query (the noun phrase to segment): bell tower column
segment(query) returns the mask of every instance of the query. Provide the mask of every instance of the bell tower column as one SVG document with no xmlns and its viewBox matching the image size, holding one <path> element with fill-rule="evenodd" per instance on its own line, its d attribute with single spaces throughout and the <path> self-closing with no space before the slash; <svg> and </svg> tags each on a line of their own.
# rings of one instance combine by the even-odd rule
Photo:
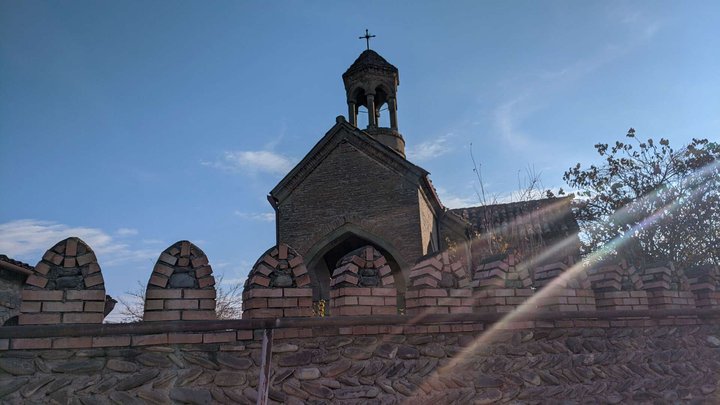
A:
<svg viewBox="0 0 720 405">
<path fill-rule="evenodd" d="M 367 106 L 369 118 L 368 119 L 368 128 L 372 128 L 377 127 L 377 121 L 375 105 L 374 98 L 374 94 L 370 93 L 371 94 L 367 94 Z"/>
<path fill-rule="evenodd" d="M 390 97 L 388 101 L 388 108 L 390 116 L 390 123 L 391 129 L 398 131 L 397 120 L 397 111 L 396 100 L 394 97 Z"/>
<path fill-rule="evenodd" d="M 357 127 L 357 108 L 355 102 L 351 101 L 348 101 L 348 120 L 350 124 Z"/>
</svg>

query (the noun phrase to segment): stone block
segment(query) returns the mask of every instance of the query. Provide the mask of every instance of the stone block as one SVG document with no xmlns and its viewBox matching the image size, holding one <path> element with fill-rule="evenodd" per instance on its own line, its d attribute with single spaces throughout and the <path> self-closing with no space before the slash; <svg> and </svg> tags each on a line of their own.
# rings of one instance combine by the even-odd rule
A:
<svg viewBox="0 0 720 405">
<path fill-rule="evenodd" d="M 156 274 L 152 274 L 150 280 L 149 279 L 149 284 L 163 288 L 167 285 L 168 281 L 168 278 L 159 276 Z"/>
<path fill-rule="evenodd" d="M 103 277 L 101 273 L 98 273 L 84 278 L 85 287 L 88 288 L 104 284 L 104 280 Z"/>
<path fill-rule="evenodd" d="M 199 304 L 198 300 L 194 299 L 184 299 L 174 300 L 170 299 L 170 300 L 164 300 L 165 308 L 171 310 L 182 309 L 182 310 L 189 309 L 194 310 L 199 308 Z"/>
<path fill-rule="evenodd" d="M 189 311 L 185 310 L 187 311 L 183 311 L 181 316 L 182 320 L 212 320 L 217 319 L 217 315 L 216 315 L 215 311 L 205 310 Z"/>
<path fill-rule="evenodd" d="M 59 301 L 63 299 L 63 291 L 59 290 L 33 290 L 23 289 L 21 295 L 22 301 Z"/>
<path fill-rule="evenodd" d="M 198 279 L 198 285 L 201 289 L 215 285 L 215 280 L 213 276 L 209 276 Z"/>
<path fill-rule="evenodd" d="M 166 311 L 146 311 L 143 317 L 143 321 L 169 321 L 180 320 L 180 311 L 174 310 L 176 311 L 170 311 L 164 310 Z"/>
<path fill-rule="evenodd" d="M 48 279 L 44 277 L 33 274 L 32 274 L 28 276 L 26 280 L 26 284 L 33 286 L 39 287 L 40 288 L 44 288 L 47 284 L 48 283 Z"/>
<path fill-rule="evenodd" d="M 19 325 L 27 325 L 52 324 L 57 324 L 61 323 L 61 313 L 21 313 L 18 318 L 19 322 Z"/>
<path fill-rule="evenodd" d="M 135 335 L 131 336 L 131 345 L 134 346 L 161 345 L 165 345 L 168 344 L 168 333 L 163 333 L 161 334 Z"/>
<path fill-rule="evenodd" d="M 174 273 L 174 269 L 171 267 L 161 262 L 159 262 L 155 264 L 153 271 L 157 273 L 161 274 L 167 277 L 169 277 Z"/>
<path fill-rule="evenodd" d="M 69 301 L 65 302 L 53 301 L 49 301 L 47 302 L 43 302 L 42 307 L 43 312 L 83 312 L 83 301 Z"/>
<path fill-rule="evenodd" d="M 62 323 L 68 324 L 99 324 L 103 322 L 104 316 L 102 313 L 81 313 L 62 313 Z"/>
</svg>

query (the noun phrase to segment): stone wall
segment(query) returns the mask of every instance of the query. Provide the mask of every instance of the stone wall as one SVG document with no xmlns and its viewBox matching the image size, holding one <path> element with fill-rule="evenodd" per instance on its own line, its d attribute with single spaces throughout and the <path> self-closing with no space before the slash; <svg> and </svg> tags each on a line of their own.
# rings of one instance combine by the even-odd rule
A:
<svg viewBox="0 0 720 405">
<path fill-rule="evenodd" d="M 2 269 L 0 269 L 0 326 L 11 318 L 19 315 L 21 302 L 20 295 L 26 276 L 17 273 Z"/>
<path fill-rule="evenodd" d="M 714 403 L 718 397 L 718 374 L 720 370 L 720 325 L 716 314 L 714 319 L 671 318 L 636 320 L 607 319 L 601 320 L 565 319 L 563 324 L 553 321 L 502 322 L 498 324 L 452 321 L 411 325 L 397 317 L 390 325 L 358 323 L 354 326 L 338 326 L 334 318 L 316 319 L 314 328 L 276 329 L 272 350 L 269 403 L 299 404 L 303 403 L 378 404 L 413 403 L 563 403 Z M 143 403 L 256 403 L 261 360 L 261 330 L 224 330 L 211 332 L 170 332 L 145 335 L 127 334 L 120 329 L 111 335 L 44 338 L 0 338 L 0 402 L 11 404 L 42 403 L 78 404 Z"/>
</svg>

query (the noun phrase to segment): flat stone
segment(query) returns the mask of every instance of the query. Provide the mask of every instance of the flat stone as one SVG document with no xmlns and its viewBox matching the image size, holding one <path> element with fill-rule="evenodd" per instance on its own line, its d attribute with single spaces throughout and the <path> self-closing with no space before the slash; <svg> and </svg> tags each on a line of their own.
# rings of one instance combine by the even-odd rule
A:
<svg viewBox="0 0 720 405">
<path fill-rule="evenodd" d="M 52 371 L 57 373 L 80 374 L 90 374 L 98 372 L 102 370 L 105 364 L 104 360 L 100 359 L 95 359 L 91 360 L 79 360 L 69 361 L 61 364 L 52 368 Z"/>
<path fill-rule="evenodd" d="M 99 395 L 89 395 L 87 396 L 82 396 L 78 397 L 78 399 L 82 405 L 109 405 L 112 403 L 106 397 Z"/>
<path fill-rule="evenodd" d="M 320 372 L 318 368 L 311 367 L 313 368 L 301 368 L 295 370 L 294 375 L 298 380 L 312 380 L 320 378 Z"/>
<path fill-rule="evenodd" d="M 280 343 L 282 344 L 274 345 L 271 352 L 276 353 L 281 353 L 294 352 L 298 351 L 298 346 L 294 344 L 288 343 Z"/>
<path fill-rule="evenodd" d="M 286 402 L 287 398 L 287 394 L 286 394 L 282 391 L 276 389 L 272 387 L 270 387 L 269 391 L 268 396 L 271 400 L 283 403 Z"/>
<path fill-rule="evenodd" d="M 108 360 L 106 364 L 106 368 L 113 371 L 124 373 L 129 373 L 134 372 L 138 370 L 138 365 L 134 363 L 126 361 L 113 358 Z"/>
<path fill-rule="evenodd" d="M 230 354 L 223 352 L 219 352 L 217 355 L 217 362 L 222 365 L 233 369 L 240 370 L 246 370 L 255 364 L 253 362 L 249 357 L 241 357 Z"/>
<path fill-rule="evenodd" d="M 149 403 L 161 405 L 162 404 L 171 404 L 167 396 L 164 391 L 158 390 L 140 390 L 137 392 L 137 396 L 142 399 Z"/>
<path fill-rule="evenodd" d="M 188 273 L 174 273 L 170 278 L 168 283 L 171 288 L 196 288 L 196 279 Z"/>
<path fill-rule="evenodd" d="M 242 385 L 246 383 L 246 377 L 245 373 L 238 372 L 224 371 L 219 371 L 215 376 L 214 380 L 214 384 L 220 387 L 229 387 Z"/>
<path fill-rule="evenodd" d="M 276 275 L 273 281 L 273 287 L 280 288 L 287 288 L 292 287 L 292 279 L 289 275 L 280 273 L 281 274 L 276 274 Z"/>
<path fill-rule="evenodd" d="M 440 345 L 435 343 L 431 343 L 421 347 L 420 351 L 423 355 L 435 358 L 444 358 L 446 354 L 444 349 Z"/>
<path fill-rule="evenodd" d="M 73 382 L 73 378 L 67 377 L 60 377 L 55 380 L 48 385 L 46 390 L 46 394 L 50 394 L 62 389 L 63 388 L 69 385 Z"/>
<path fill-rule="evenodd" d="M 381 343 L 375 350 L 375 355 L 388 359 L 394 359 L 397 353 L 398 349 L 397 345 L 389 343 Z"/>
<path fill-rule="evenodd" d="M 114 388 L 118 391 L 126 391 L 140 386 L 150 381 L 159 375 L 159 370 L 149 369 L 145 369 L 135 374 L 120 380 Z"/>
<path fill-rule="evenodd" d="M 110 393 L 109 398 L 115 403 L 121 405 L 144 405 L 145 403 L 144 401 L 125 392 L 120 392 L 117 391 Z"/>
<path fill-rule="evenodd" d="M 479 375 L 474 378 L 474 386 L 477 388 L 493 388 L 502 387 L 503 384 L 501 379 L 496 378 L 487 376 Z"/>
<path fill-rule="evenodd" d="M 348 347 L 343 350 L 343 356 L 347 357 L 354 360 L 366 360 L 372 356 L 372 352 L 358 347 Z"/>
<path fill-rule="evenodd" d="M 337 376 L 343 373 L 352 367 L 352 363 L 348 360 L 344 359 L 323 368 L 322 373 L 325 377 L 332 378 Z"/>
<path fill-rule="evenodd" d="M 177 377 L 178 373 L 175 371 L 169 371 L 162 374 L 153 382 L 152 387 L 155 389 L 163 389 L 168 387 L 174 382 Z"/>
<path fill-rule="evenodd" d="M 403 346 L 399 346 L 396 356 L 400 359 L 406 360 L 419 358 L 420 353 L 419 352 L 416 348 L 410 346 L 402 345 Z"/>
<path fill-rule="evenodd" d="M 6 380 L 0 380 L 0 399 L 8 395 L 13 393 L 22 387 L 27 383 L 28 379 L 27 376 L 22 378 L 17 378 Z"/>
<path fill-rule="evenodd" d="M 709 346 L 717 348 L 718 347 L 720 347 L 720 338 L 711 335 L 706 338 L 706 342 L 707 342 Z"/>
<path fill-rule="evenodd" d="M 402 379 L 399 379 L 392 382 L 392 387 L 398 392 L 406 396 L 412 396 L 415 390 L 415 386 L 406 381 Z"/>
<path fill-rule="evenodd" d="M 373 398 L 377 397 L 380 393 L 379 389 L 375 387 L 348 387 L 339 389 L 334 391 L 334 397 L 341 400 L 346 399 L 369 398 Z"/>
<path fill-rule="evenodd" d="M 716 386 L 709 384 L 707 385 L 705 385 L 701 386 L 701 391 L 704 395 L 708 395 L 716 391 Z"/>
<path fill-rule="evenodd" d="M 322 385 L 308 382 L 301 383 L 302 389 L 311 395 L 321 399 L 332 399 L 334 395 L 333 391 L 327 387 Z"/>
<path fill-rule="evenodd" d="M 538 374 L 534 372 L 526 370 L 522 370 L 519 374 L 522 379 L 529 383 L 533 385 L 538 386 L 542 384 L 542 380 Z"/>
<path fill-rule="evenodd" d="M 30 397 L 34 394 L 39 390 L 51 382 L 54 381 L 54 377 L 50 376 L 42 376 L 44 377 L 37 378 L 29 382 L 21 391 L 21 395 L 26 398 Z"/>
<path fill-rule="evenodd" d="M 206 389 L 199 389 L 179 387 L 177 387 L 170 389 L 169 396 L 171 400 L 189 404 L 204 405 L 212 402 L 212 397 L 210 391 Z"/>
<path fill-rule="evenodd" d="M 21 375 L 31 375 L 35 373 L 35 368 L 33 360 L 16 358 L 0 358 L 0 369 L 8 373 L 16 376 Z"/>
<path fill-rule="evenodd" d="M 432 335 L 410 335 L 407 340 L 408 344 L 413 345 L 422 345 L 430 343 L 434 340 Z"/>
<path fill-rule="evenodd" d="M 503 394 L 499 389 L 493 388 L 484 389 L 474 395 L 474 404 L 479 405 L 483 405 L 496 403 L 502 399 Z"/>
<path fill-rule="evenodd" d="M 205 358 L 199 356 L 188 354 L 184 354 L 183 356 L 186 361 L 204 368 L 212 370 L 218 370 L 221 368 L 217 364 Z"/>
<path fill-rule="evenodd" d="M 301 351 L 285 355 L 280 357 L 278 362 L 279 366 L 284 367 L 294 367 L 307 365 L 311 363 L 313 356 L 313 352 L 309 351 Z"/>
<path fill-rule="evenodd" d="M 177 381 L 177 385 L 182 386 L 190 384 L 202 375 L 203 371 L 201 368 L 193 368 L 183 372 L 179 377 Z"/>
<path fill-rule="evenodd" d="M 136 357 L 137 361 L 142 364 L 149 367 L 156 367 L 167 368 L 172 366 L 173 364 L 165 355 L 158 353 L 144 353 Z"/>
<path fill-rule="evenodd" d="M 309 399 L 309 394 L 301 388 L 300 384 L 295 380 L 291 380 L 283 383 L 282 388 L 283 392 L 284 392 L 292 397 L 296 397 L 305 400 Z"/>
</svg>

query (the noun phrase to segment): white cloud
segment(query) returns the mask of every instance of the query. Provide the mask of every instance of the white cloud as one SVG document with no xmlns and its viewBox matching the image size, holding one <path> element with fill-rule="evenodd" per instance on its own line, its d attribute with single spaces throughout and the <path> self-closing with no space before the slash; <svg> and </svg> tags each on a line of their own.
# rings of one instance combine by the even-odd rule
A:
<svg viewBox="0 0 720 405">
<path fill-rule="evenodd" d="M 78 237 L 88 244 L 97 255 L 101 266 L 110 266 L 155 258 L 160 254 L 156 250 L 133 249 L 126 243 L 116 242 L 110 234 L 98 228 L 82 227 L 75 227 L 50 221 L 46 221 L 31 219 L 22 219 L 0 224 L 0 252 L 14 258 L 34 264 L 38 261 L 44 252 L 58 242 L 72 236 Z"/>
<path fill-rule="evenodd" d="M 230 172 L 243 173 L 266 173 L 278 175 L 283 175 L 290 171 L 294 164 L 294 160 L 288 157 L 266 150 L 259 151 L 228 151 L 224 152 L 223 156 L 212 162 L 203 161 L 201 164 Z"/>
<path fill-rule="evenodd" d="M 270 222 L 275 220 L 275 214 L 271 212 L 259 213 L 251 213 L 238 211 L 234 211 L 234 215 L 239 217 L 242 219 Z"/>
<path fill-rule="evenodd" d="M 117 235 L 122 236 L 129 236 L 136 235 L 138 234 L 138 230 L 133 228 L 119 228 L 116 232 Z"/>
<path fill-rule="evenodd" d="M 476 196 L 460 196 L 447 191 L 446 189 L 439 187 L 436 190 L 442 204 L 446 207 L 451 209 L 475 206 L 480 205 Z"/>
<path fill-rule="evenodd" d="M 452 146 L 448 145 L 448 141 L 454 134 L 446 134 L 435 139 L 423 142 L 415 146 L 408 147 L 406 153 L 409 161 L 426 161 L 446 154 L 452 151 Z"/>
</svg>

